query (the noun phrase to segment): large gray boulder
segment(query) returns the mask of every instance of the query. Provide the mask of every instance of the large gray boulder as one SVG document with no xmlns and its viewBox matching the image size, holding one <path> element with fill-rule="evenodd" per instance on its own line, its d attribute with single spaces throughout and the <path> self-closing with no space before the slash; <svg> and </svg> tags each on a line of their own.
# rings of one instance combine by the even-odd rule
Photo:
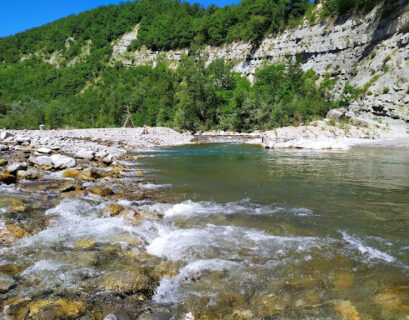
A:
<svg viewBox="0 0 409 320">
<path fill-rule="evenodd" d="M 51 166 L 52 164 L 51 158 L 48 156 L 40 156 L 38 157 L 30 156 L 29 160 L 30 162 L 39 166 Z"/>
<path fill-rule="evenodd" d="M 57 169 L 64 167 L 69 168 L 75 167 L 76 163 L 75 159 L 64 155 L 56 154 L 50 157 L 54 168 Z"/>
</svg>

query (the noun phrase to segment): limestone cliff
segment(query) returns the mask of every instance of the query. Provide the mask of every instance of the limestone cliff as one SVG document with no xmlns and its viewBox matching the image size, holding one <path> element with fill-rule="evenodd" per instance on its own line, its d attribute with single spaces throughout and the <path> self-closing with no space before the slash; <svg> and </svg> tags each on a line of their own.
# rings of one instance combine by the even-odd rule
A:
<svg viewBox="0 0 409 320">
<path fill-rule="evenodd" d="M 313 69 L 320 77 L 319 81 L 325 78 L 332 78 L 336 80 L 334 95 L 339 95 L 347 82 L 360 88 L 365 88 L 366 92 L 346 110 L 342 110 L 337 116 L 353 116 L 365 112 L 377 116 L 385 116 L 409 122 L 409 8 L 402 1 L 396 3 L 394 13 L 384 17 L 381 8 L 377 7 L 365 16 L 352 15 L 314 24 L 307 22 L 294 29 L 266 38 L 258 45 L 247 43 L 233 43 L 218 47 L 207 46 L 204 50 L 209 62 L 219 57 L 232 62 L 236 71 L 240 72 L 252 79 L 257 68 L 263 64 L 276 63 L 288 56 L 298 55 L 303 57 L 303 70 Z M 156 52 L 144 48 L 138 51 L 128 52 L 127 49 L 132 40 L 137 38 L 138 26 L 131 32 L 114 42 L 112 59 L 130 66 L 134 65 L 155 64 L 159 61 L 168 61 L 174 68 L 183 53 L 188 53 L 188 49 L 163 52 Z"/>
</svg>

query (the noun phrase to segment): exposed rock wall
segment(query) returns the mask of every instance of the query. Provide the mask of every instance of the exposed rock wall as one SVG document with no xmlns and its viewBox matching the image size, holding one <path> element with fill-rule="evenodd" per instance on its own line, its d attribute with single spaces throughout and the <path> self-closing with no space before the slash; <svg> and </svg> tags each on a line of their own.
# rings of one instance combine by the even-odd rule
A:
<svg viewBox="0 0 409 320">
<path fill-rule="evenodd" d="M 304 62 L 302 66 L 304 70 L 313 69 L 322 79 L 326 76 L 338 79 L 333 93 L 338 96 L 342 91 L 347 81 L 360 88 L 367 87 L 367 92 L 346 111 L 347 115 L 352 116 L 363 112 L 367 112 L 380 116 L 387 116 L 409 122 L 409 16 L 409 12 L 402 2 L 395 13 L 383 20 L 380 6 L 364 17 L 354 16 L 346 17 L 313 25 L 306 23 L 296 28 L 264 39 L 260 45 L 256 47 L 249 43 L 238 42 L 216 47 L 207 46 L 204 50 L 208 58 L 208 64 L 215 59 L 220 58 L 233 62 L 235 70 L 244 74 L 252 80 L 257 69 L 265 63 L 277 63 L 289 55 L 293 56 L 298 55 L 302 56 Z M 129 66 L 149 64 L 154 65 L 159 61 L 167 61 L 171 67 L 176 67 L 181 55 L 188 50 L 178 50 L 162 52 L 156 52 L 146 49 L 128 53 L 127 48 L 133 39 L 137 39 L 137 27 L 130 33 L 126 34 L 114 44 L 113 60 L 118 60 Z"/>
</svg>

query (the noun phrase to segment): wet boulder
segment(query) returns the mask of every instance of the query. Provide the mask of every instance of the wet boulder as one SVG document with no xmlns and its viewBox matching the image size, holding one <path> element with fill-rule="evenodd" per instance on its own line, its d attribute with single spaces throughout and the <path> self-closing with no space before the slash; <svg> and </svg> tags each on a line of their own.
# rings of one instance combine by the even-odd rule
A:
<svg viewBox="0 0 409 320">
<path fill-rule="evenodd" d="M 48 156 L 46 156 L 42 155 L 44 156 L 33 157 L 35 156 L 30 156 L 29 159 L 30 162 L 37 165 L 41 167 L 44 166 L 51 166 L 52 164 L 51 158 Z"/>
<path fill-rule="evenodd" d="M 7 185 L 12 184 L 16 182 L 16 176 L 6 173 L 0 173 L 0 182 L 2 183 L 9 184 Z"/>
<path fill-rule="evenodd" d="M 5 151 L 9 150 L 9 147 L 7 145 L 1 144 L 0 145 L 0 151 Z"/>
<path fill-rule="evenodd" d="M 78 249 L 91 249 L 96 247 L 96 242 L 93 240 L 89 238 L 83 238 L 85 239 L 80 239 L 75 242 L 75 248 Z"/>
<path fill-rule="evenodd" d="M 151 279 L 145 275 L 137 271 L 117 271 L 109 274 L 102 278 L 101 283 L 101 289 L 105 291 L 116 291 L 125 294 L 147 293 L 151 293 L 153 289 L 153 284 Z"/>
<path fill-rule="evenodd" d="M 30 170 L 19 170 L 16 175 L 18 180 L 36 180 L 39 178 L 39 174 L 37 171 L 30 169 L 32 170 L 28 169 Z"/>
<path fill-rule="evenodd" d="M 15 286 L 15 282 L 14 278 L 3 273 L 0 273 L 0 293 L 4 294 L 5 293 L 7 292 Z"/>
<path fill-rule="evenodd" d="M 95 180 L 91 177 L 75 169 L 67 169 L 63 174 L 62 176 L 65 178 L 71 178 L 83 180 L 89 181 L 93 181 Z"/>
<path fill-rule="evenodd" d="M 123 211 L 126 209 L 121 205 L 117 204 L 111 204 L 109 207 L 110 216 L 113 217 L 118 215 Z"/>
<path fill-rule="evenodd" d="M 86 190 L 94 194 L 101 196 L 107 196 L 113 194 L 113 193 L 112 189 L 105 187 L 89 187 L 91 188 L 87 188 Z"/>
<path fill-rule="evenodd" d="M 30 235 L 27 231 L 20 227 L 16 225 L 6 225 L 5 227 L 1 227 L 0 230 L 0 244 L 10 245 L 23 238 L 30 236 Z"/>
<path fill-rule="evenodd" d="M 50 157 L 54 168 L 57 169 L 63 168 L 63 167 L 67 168 L 71 168 L 75 166 L 76 164 L 76 163 L 75 159 L 64 155 L 56 154 Z"/>
<path fill-rule="evenodd" d="M 0 159 L 0 166 L 4 166 L 8 164 L 8 161 L 5 159 Z"/>
<path fill-rule="evenodd" d="M 22 170 L 26 170 L 27 168 L 27 164 L 23 162 L 16 162 L 11 164 L 6 167 L 6 170 L 9 174 L 16 175 L 17 171 Z"/>
<path fill-rule="evenodd" d="M 86 309 L 86 304 L 82 301 L 70 301 L 66 299 L 60 299 L 56 300 L 38 300 L 32 301 L 25 307 L 28 313 L 28 319 L 73 319 L 77 318 L 85 313 Z"/>
</svg>

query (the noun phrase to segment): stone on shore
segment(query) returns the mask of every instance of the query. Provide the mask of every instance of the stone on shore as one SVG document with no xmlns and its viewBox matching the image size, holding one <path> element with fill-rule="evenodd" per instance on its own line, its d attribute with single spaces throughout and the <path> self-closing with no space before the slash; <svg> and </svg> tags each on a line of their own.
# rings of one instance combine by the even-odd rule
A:
<svg viewBox="0 0 409 320">
<path fill-rule="evenodd" d="M 37 165 L 41 167 L 44 166 L 51 166 L 52 164 L 51 158 L 48 156 L 42 155 L 44 156 L 33 157 L 35 156 L 30 156 L 29 159 L 30 162 Z"/>
<path fill-rule="evenodd" d="M 32 140 L 28 137 L 23 136 L 19 136 L 16 138 L 16 142 L 19 144 L 29 144 L 31 141 Z"/>
<path fill-rule="evenodd" d="M 64 155 L 56 154 L 50 157 L 54 168 L 57 169 L 61 168 L 65 166 L 67 168 L 71 168 L 75 166 L 76 164 L 76 163 L 75 159 L 72 158 Z"/>
<path fill-rule="evenodd" d="M 76 157 L 82 159 L 89 160 L 93 160 L 94 158 L 94 152 L 89 150 L 81 149 L 76 153 Z"/>
<path fill-rule="evenodd" d="M 9 132 L 3 131 L 0 133 L 0 140 L 4 140 L 11 136 L 11 134 Z"/>
<path fill-rule="evenodd" d="M 114 159 L 112 155 L 108 155 L 106 156 L 101 160 L 107 165 L 109 165 L 113 163 Z"/>
<path fill-rule="evenodd" d="M 53 151 L 49 148 L 43 147 L 39 148 L 36 150 L 36 151 L 43 154 L 51 154 L 52 152 Z"/>
</svg>

